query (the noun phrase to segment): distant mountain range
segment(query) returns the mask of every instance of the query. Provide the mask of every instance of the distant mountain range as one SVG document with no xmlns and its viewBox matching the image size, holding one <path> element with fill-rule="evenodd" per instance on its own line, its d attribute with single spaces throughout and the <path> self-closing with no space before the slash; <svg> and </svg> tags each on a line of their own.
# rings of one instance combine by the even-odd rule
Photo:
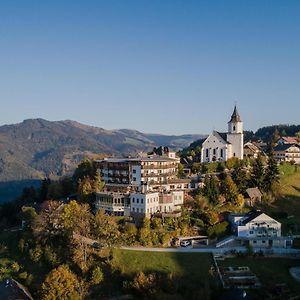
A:
<svg viewBox="0 0 300 300">
<path fill-rule="evenodd" d="M 132 154 L 138 151 L 151 150 L 154 146 L 165 145 L 175 149 L 183 148 L 187 146 L 192 142 L 204 136 L 202 135 L 189 135 L 191 134 L 177 136 L 156 134 L 147 134 L 134 130 L 123 129 L 117 130 L 108 130 L 86 125 L 73 121 L 57 121 L 53 122 L 42 119 L 30 119 L 18 124 L 10 125 L 5 125 L 0 127 L 0 182 L 17 181 L 36 179 L 40 179 L 46 177 L 56 177 L 71 174 L 79 162 L 86 157 L 93 157 L 101 155 L 123 155 Z"/>
</svg>

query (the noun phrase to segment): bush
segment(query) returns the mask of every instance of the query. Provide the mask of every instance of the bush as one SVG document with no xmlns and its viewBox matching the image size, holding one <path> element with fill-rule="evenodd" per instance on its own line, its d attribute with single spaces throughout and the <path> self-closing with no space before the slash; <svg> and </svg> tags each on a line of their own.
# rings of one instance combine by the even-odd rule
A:
<svg viewBox="0 0 300 300">
<path fill-rule="evenodd" d="M 227 231 L 229 225 L 230 224 L 226 221 L 219 223 L 212 226 L 208 228 L 207 232 L 209 237 L 211 238 L 220 237 L 224 235 Z"/>
</svg>

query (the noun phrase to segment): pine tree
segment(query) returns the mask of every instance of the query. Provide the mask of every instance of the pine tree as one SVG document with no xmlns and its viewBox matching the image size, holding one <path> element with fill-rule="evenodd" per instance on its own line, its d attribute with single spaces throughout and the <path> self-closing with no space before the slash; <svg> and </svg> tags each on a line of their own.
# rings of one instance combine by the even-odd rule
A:
<svg viewBox="0 0 300 300">
<path fill-rule="evenodd" d="M 274 153 L 272 151 L 269 157 L 267 165 L 264 183 L 265 191 L 270 192 L 268 191 L 272 191 L 272 186 L 273 184 L 278 182 L 279 180 L 279 171 L 277 163 L 274 157 Z"/>
<path fill-rule="evenodd" d="M 227 175 L 225 179 L 222 183 L 222 191 L 226 200 L 229 202 L 234 203 L 234 204 L 237 203 L 238 195 L 239 195 L 237 186 L 236 185 L 232 179 L 231 176 Z"/>
<path fill-rule="evenodd" d="M 255 187 L 259 188 L 260 190 L 264 190 L 265 176 L 265 170 L 263 158 L 260 154 L 254 161 L 252 169 L 251 176 L 252 185 Z"/>
</svg>

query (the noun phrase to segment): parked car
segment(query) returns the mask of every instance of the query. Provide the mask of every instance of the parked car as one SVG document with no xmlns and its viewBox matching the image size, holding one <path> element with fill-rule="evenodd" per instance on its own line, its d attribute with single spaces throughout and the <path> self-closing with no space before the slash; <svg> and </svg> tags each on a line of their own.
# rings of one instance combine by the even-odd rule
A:
<svg viewBox="0 0 300 300">
<path fill-rule="evenodd" d="M 191 245 L 191 241 L 185 240 L 183 241 L 181 241 L 180 244 L 181 247 L 186 247 L 190 245 Z"/>
</svg>

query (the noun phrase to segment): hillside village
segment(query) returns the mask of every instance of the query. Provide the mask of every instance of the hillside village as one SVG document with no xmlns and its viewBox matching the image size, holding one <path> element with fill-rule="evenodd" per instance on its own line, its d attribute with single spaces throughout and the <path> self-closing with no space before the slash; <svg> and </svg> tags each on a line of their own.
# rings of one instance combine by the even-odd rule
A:
<svg viewBox="0 0 300 300">
<path fill-rule="evenodd" d="M 248 290 L 255 295 L 270 295 L 271 289 L 262 290 L 260 285 L 265 284 L 247 265 L 233 270 L 221 261 L 241 257 L 271 257 L 275 256 L 300 258 L 299 242 L 300 224 L 296 221 L 292 224 L 293 216 L 273 209 L 274 201 L 282 197 L 280 184 L 284 173 L 298 174 L 298 165 L 300 161 L 300 148 L 297 137 L 274 136 L 269 144 L 258 141 L 245 141 L 242 119 L 236 105 L 228 123 L 228 133 L 214 131 L 206 138 L 197 143 L 197 147 L 177 152 L 165 146 L 155 147 L 151 152 L 139 152 L 136 156 L 122 157 L 115 156 L 84 160 L 79 164 L 72 177 L 63 177 L 58 180 L 44 179 L 39 190 L 33 187 L 25 188 L 22 195 L 16 202 L 2 205 L 0 212 L 3 244 L 1 244 L 0 255 L 6 259 L 1 261 L 0 279 L 12 278 L 21 282 L 8 284 L 27 293 L 26 285 L 36 298 L 49 299 L 49 293 L 57 293 L 56 278 L 60 276 L 71 283 L 75 299 L 104 297 L 130 293 L 129 299 L 149 297 L 178 294 L 186 299 L 200 293 L 204 299 L 217 298 L 229 287 Z M 173 251 L 179 255 L 186 253 L 190 255 L 213 255 L 205 258 L 212 271 L 206 270 L 210 277 L 197 291 L 187 292 L 186 279 L 179 284 L 180 279 L 140 270 L 133 277 L 122 273 L 123 264 L 129 252 L 136 256 L 138 251 L 162 252 Z M 294 284 L 290 284 L 280 295 L 297 295 Z M 179 285 L 173 292 L 165 288 L 175 282 Z M 70 292 L 68 287 L 61 287 L 62 292 Z M 10 255 L 8 251 L 12 246 L 14 250 Z M 149 289 L 149 285 L 154 288 L 153 294 Z M 43 273 L 42 277 L 36 276 L 39 272 Z M 108 282 L 112 278 L 112 287 Z"/>
</svg>

